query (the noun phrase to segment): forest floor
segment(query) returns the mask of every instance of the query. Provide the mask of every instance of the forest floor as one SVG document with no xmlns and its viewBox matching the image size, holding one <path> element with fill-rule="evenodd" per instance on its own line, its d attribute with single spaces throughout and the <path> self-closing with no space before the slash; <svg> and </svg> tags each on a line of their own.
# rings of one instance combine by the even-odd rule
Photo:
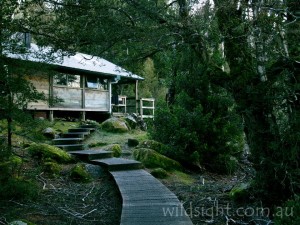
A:
<svg viewBox="0 0 300 225">
<path fill-rule="evenodd" d="M 119 224 L 121 212 L 121 198 L 118 190 L 113 180 L 110 175 L 99 167 L 89 165 L 88 170 L 93 174 L 93 180 L 88 183 L 77 183 L 71 180 L 68 175 L 72 164 L 64 165 L 61 176 L 57 177 L 51 177 L 41 172 L 37 162 L 34 162 L 24 150 L 19 150 L 18 154 L 22 154 L 25 160 L 22 166 L 22 176 L 30 177 L 36 181 L 39 187 L 39 194 L 34 200 L 20 201 L 17 199 L 11 199 L 7 201 L 0 200 L 0 224 L 9 224 L 8 222 L 21 219 L 26 220 L 38 225 L 47 225 L 82 224 L 87 225 L 96 224 L 115 225 Z M 175 216 L 181 213 L 187 213 L 193 221 L 194 225 L 201 224 L 213 224 L 217 225 L 234 224 L 259 224 L 263 225 L 268 224 L 272 224 L 269 220 L 261 215 L 262 211 L 262 207 L 254 203 L 243 202 L 238 204 L 233 201 L 229 195 L 231 189 L 239 184 L 249 182 L 253 176 L 253 170 L 250 163 L 246 161 L 240 164 L 240 169 L 235 173 L 231 175 L 219 175 L 204 171 L 200 174 L 189 171 L 181 172 L 171 172 L 168 178 L 159 180 L 177 195 L 183 205 L 169 209 L 169 213 L 171 213 Z M 135 138 L 140 141 L 148 139 L 146 132 L 138 131 L 132 131 L 126 134 L 111 134 L 97 130 L 96 134 L 92 135 L 86 142 L 87 144 L 94 143 L 101 143 L 101 145 L 120 144 L 127 153 L 133 150 L 126 145 L 128 138 Z"/>
</svg>

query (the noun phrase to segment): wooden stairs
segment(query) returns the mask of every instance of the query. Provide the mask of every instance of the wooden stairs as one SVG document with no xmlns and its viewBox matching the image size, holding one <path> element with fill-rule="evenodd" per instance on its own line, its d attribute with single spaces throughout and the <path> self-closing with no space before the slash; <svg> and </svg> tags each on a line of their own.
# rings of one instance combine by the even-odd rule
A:
<svg viewBox="0 0 300 225">
<path fill-rule="evenodd" d="M 108 170 L 113 177 L 120 191 L 123 201 L 122 208 L 122 212 L 120 224 L 123 225 L 192 225 L 192 222 L 183 208 L 181 203 L 175 195 L 159 181 L 146 171 L 142 169 L 143 165 L 139 161 L 113 157 L 113 152 L 100 149 L 90 150 L 83 144 L 83 140 L 97 128 L 91 125 L 84 125 L 78 128 L 70 128 L 67 133 L 61 135 L 61 137 L 53 140 L 53 145 L 58 147 L 67 151 L 81 160 L 87 163 L 98 165 Z"/>
</svg>

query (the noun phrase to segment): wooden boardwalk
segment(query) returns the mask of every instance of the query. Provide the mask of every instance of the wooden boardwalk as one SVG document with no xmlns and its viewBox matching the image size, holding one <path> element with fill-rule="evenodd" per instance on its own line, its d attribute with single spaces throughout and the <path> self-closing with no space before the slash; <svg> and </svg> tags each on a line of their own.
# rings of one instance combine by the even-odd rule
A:
<svg viewBox="0 0 300 225">
<path fill-rule="evenodd" d="M 111 172 L 119 188 L 123 201 L 121 220 L 121 225 L 192 225 L 192 223 L 185 211 L 181 203 L 175 195 L 165 186 L 145 170 L 139 169 L 140 170 L 117 171 Z"/>
<path fill-rule="evenodd" d="M 64 134 L 61 138 L 53 140 L 53 144 L 58 147 L 64 149 L 84 161 L 93 164 L 99 165 L 107 169 L 113 176 L 119 189 L 123 200 L 121 220 L 120 225 L 192 225 L 192 223 L 185 211 L 181 203 L 175 195 L 159 181 L 150 174 L 141 168 L 142 164 L 138 161 L 112 157 L 112 152 L 99 149 L 97 150 L 86 150 L 85 145 L 80 143 L 84 137 L 94 130 L 93 128 L 85 127 L 69 129 L 68 133 Z"/>
</svg>

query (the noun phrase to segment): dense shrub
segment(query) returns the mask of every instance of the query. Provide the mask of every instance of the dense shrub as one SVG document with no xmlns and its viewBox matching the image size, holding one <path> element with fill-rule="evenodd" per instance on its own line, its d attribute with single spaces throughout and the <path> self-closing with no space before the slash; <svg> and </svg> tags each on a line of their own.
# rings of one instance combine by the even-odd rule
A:
<svg viewBox="0 0 300 225">
<path fill-rule="evenodd" d="M 113 152 L 113 156 L 116 157 L 120 157 L 122 154 L 122 150 L 120 145 L 118 144 L 114 144 L 110 146 L 106 149 L 109 151 L 112 151 Z"/>
<path fill-rule="evenodd" d="M 275 215 L 275 225 L 299 225 L 300 223 L 300 197 L 298 196 L 297 196 L 292 200 L 290 200 L 285 203 L 282 207 L 277 207 L 277 208 Z"/>
<path fill-rule="evenodd" d="M 151 171 L 151 175 L 152 175 L 157 178 L 162 179 L 167 178 L 169 175 L 167 171 L 161 168 L 157 168 Z"/>
<path fill-rule="evenodd" d="M 204 109 L 201 103 L 190 97 L 186 93 L 182 93 L 178 96 L 177 103 L 172 108 L 162 107 L 157 110 L 153 128 L 151 132 L 153 138 L 158 141 L 173 147 L 171 148 L 164 148 L 162 153 L 172 158 L 191 165 L 205 166 L 213 171 L 220 172 L 230 173 L 234 172 L 237 167 L 236 161 L 232 160 L 231 156 L 235 155 L 242 151 L 244 146 L 244 138 L 240 119 L 234 111 L 234 103 L 231 98 L 224 93 L 213 94 L 209 98 L 209 109 Z"/>
<path fill-rule="evenodd" d="M 22 179 L 23 178 L 16 178 L 12 177 L 3 182 L 1 182 L 0 187 L 0 199 L 18 199 L 16 200 L 25 199 L 35 199 L 38 195 L 38 188 L 37 184 L 31 181 Z"/>
</svg>

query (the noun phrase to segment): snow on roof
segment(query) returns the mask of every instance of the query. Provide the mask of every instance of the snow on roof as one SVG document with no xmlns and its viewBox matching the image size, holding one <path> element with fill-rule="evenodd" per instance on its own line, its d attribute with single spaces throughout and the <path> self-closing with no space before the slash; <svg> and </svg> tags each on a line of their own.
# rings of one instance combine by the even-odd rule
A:
<svg viewBox="0 0 300 225">
<path fill-rule="evenodd" d="M 31 43 L 31 46 L 26 53 L 19 54 L 9 53 L 8 52 L 7 57 L 17 59 L 26 60 L 34 62 L 39 62 L 46 63 L 51 65 L 55 65 L 66 68 L 75 69 L 88 72 L 97 73 L 114 76 L 118 76 L 130 79 L 142 80 L 145 79 L 124 69 L 104 59 L 99 57 L 77 52 L 75 55 L 69 56 L 64 56 L 62 51 L 54 52 L 52 48 L 48 47 L 40 47 L 35 44 Z"/>
</svg>

